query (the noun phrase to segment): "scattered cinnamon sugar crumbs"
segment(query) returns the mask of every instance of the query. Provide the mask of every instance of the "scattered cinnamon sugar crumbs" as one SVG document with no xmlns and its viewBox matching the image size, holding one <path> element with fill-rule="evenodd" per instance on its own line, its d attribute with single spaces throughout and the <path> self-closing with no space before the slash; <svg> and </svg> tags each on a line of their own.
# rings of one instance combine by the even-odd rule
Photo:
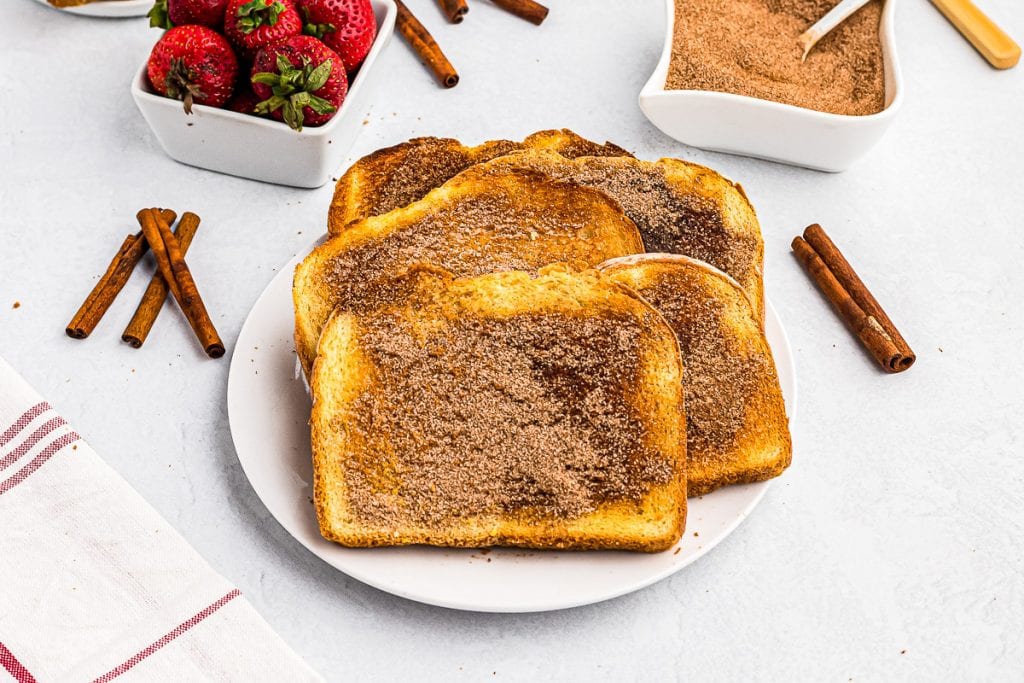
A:
<svg viewBox="0 0 1024 683">
<path fill-rule="evenodd" d="M 850 115 L 868 115 L 884 109 L 884 74 L 879 28 L 882 7 L 881 0 L 873 0 L 821 40 L 804 61 L 797 37 L 835 6 L 839 0 L 676 0 L 676 15 L 672 56 L 665 89 L 685 90 L 690 89 L 724 92 L 770 100 L 825 112 Z"/>
</svg>

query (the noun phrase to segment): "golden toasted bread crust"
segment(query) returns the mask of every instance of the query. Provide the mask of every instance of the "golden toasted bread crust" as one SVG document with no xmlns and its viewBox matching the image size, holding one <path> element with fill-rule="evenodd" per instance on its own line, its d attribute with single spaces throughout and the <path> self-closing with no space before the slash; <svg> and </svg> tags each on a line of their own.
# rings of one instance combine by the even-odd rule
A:
<svg viewBox="0 0 1024 683">
<path fill-rule="evenodd" d="M 464 146 L 457 140 L 447 138 L 421 137 L 377 151 L 355 162 L 337 182 L 328 215 L 328 232 L 333 235 L 341 232 L 348 224 L 361 219 L 385 213 L 420 199 L 468 167 L 517 150 L 540 149 L 557 153 L 567 157 L 616 155 L 629 156 L 628 152 L 610 143 L 600 144 L 587 140 L 568 130 L 545 130 L 531 135 L 521 142 L 493 140 L 474 147 Z"/>
<path fill-rule="evenodd" d="M 785 407 L 772 354 L 759 322 L 742 288 L 733 279 L 708 264 L 680 255 L 649 254 L 614 259 L 598 267 L 612 279 L 634 289 L 662 314 L 678 336 L 687 376 L 685 380 L 689 494 L 699 496 L 726 485 L 759 481 L 778 476 L 790 464 L 792 448 Z"/>
<path fill-rule="evenodd" d="M 758 318 L 763 322 L 763 240 L 755 212 L 741 188 L 711 169 L 676 159 L 664 159 L 654 162 L 622 157 L 582 157 L 571 160 L 545 151 L 528 150 L 515 153 L 496 159 L 483 168 L 471 167 L 462 174 L 495 175 L 533 171 L 603 191 L 617 201 L 639 229 L 647 251 L 683 254 L 709 263 L 738 281 L 752 301 Z"/>
<path fill-rule="evenodd" d="M 463 277 L 504 270 L 533 270 L 551 263 L 566 263 L 578 268 L 587 268 L 612 257 L 643 252 L 643 245 L 635 226 L 615 201 L 601 192 L 528 170 L 498 177 L 458 176 L 413 204 L 360 221 L 318 247 L 296 269 L 293 292 L 296 315 L 296 347 L 307 375 L 314 359 L 317 340 L 334 307 L 378 306 L 384 293 L 380 286 L 414 263 L 433 263 Z M 486 170 L 489 162 L 473 167 Z"/>
<path fill-rule="evenodd" d="M 350 546 L 424 544 L 469 547 L 504 545 L 544 548 L 663 550 L 677 542 L 685 523 L 686 493 L 682 368 L 676 336 L 658 313 L 633 292 L 592 271 L 577 274 L 561 268 L 544 268 L 538 276 L 513 271 L 457 280 L 438 269 L 415 267 L 403 279 L 404 301 L 361 313 L 337 311 L 324 330 L 312 376 L 314 403 L 311 420 L 315 505 L 323 537 Z"/>
</svg>

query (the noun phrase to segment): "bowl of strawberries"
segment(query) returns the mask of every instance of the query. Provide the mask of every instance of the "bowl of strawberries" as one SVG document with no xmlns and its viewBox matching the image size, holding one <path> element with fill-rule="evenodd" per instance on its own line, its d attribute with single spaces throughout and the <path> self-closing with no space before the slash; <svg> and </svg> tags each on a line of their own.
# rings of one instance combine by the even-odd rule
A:
<svg viewBox="0 0 1024 683">
<path fill-rule="evenodd" d="M 338 169 L 357 136 L 373 89 L 372 71 L 375 60 L 392 35 L 397 11 L 393 0 L 157 0 L 149 16 L 151 25 L 165 30 L 132 81 L 132 97 L 166 153 L 177 161 L 206 169 L 272 183 L 309 188 L 323 186 Z"/>
</svg>

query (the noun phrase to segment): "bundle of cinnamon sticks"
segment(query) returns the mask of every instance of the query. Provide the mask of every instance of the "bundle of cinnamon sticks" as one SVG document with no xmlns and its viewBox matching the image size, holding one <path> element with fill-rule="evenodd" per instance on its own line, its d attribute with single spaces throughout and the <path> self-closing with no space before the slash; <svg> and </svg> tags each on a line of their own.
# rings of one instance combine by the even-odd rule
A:
<svg viewBox="0 0 1024 683">
<path fill-rule="evenodd" d="M 804 266 L 819 288 L 848 326 L 880 366 L 887 372 L 896 373 L 909 369 L 917 357 L 892 321 L 847 260 L 819 224 L 814 224 L 806 228 L 802 236 L 795 237 L 792 243 L 793 252 Z"/>
<path fill-rule="evenodd" d="M 208 356 L 218 358 L 224 355 L 225 349 L 200 295 L 194 279 L 184 257 L 199 227 L 200 217 L 190 212 L 184 213 L 175 231 L 170 230 L 178 216 L 173 210 L 148 208 L 136 213 L 141 232 L 127 236 L 105 272 L 67 326 L 66 332 L 71 338 L 84 339 L 90 335 L 129 279 L 135 267 L 149 250 L 153 253 L 157 268 L 134 315 L 121 336 L 124 341 L 137 349 L 144 343 L 162 307 L 168 292 L 174 297 Z"/>
<path fill-rule="evenodd" d="M 396 28 L 402 36 L 423 62 L 431 71 L 440 84 L 447 88 L 454 87 L 459 81 L 459 75 L 442 51 L 431 34 L 401 0 L 396 0 L 397 8 Z M 541 25 L 548 13 L 548 8 L 532 0 L 492 0 L 494 5 L 536 25 Z M 437 0 L 442 12 L 451 23 L 461 23 L 469 9 L 466 0 Z"/>
</svg>

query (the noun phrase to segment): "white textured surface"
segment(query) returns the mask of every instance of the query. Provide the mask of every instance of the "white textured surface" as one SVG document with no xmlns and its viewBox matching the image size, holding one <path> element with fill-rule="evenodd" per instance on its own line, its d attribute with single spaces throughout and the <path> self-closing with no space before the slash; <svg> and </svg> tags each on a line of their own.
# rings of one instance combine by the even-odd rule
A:
<svg viewBox="0 0 1024 683">
<path fill-rule="evenodd" d="M 660 53 L 661 2 L 554 2 L 549 20 L 538 29 L 476 1 L 463 25 L 447 27 L 430 0 L 409 0 L 461 70 L 462 82 L 452 91 L 439 90 L 398 40 L 379 63 L 382 89 L 354 154 L 421 134 L 456 135 L 470 142 L 567 125 L 592 138 L 609 138 L 648 158 L 671 154 L 708 164 L 743 183 L 759 212 L 766 240 L 766 287 L 794 343 L 801 392 L 794 464 L 742 528 L 700 562 L 652 588 L 603 604 L 546 615 L 490 616 L 425 607 L 380 593 L 343 576 L 305 551 L 270 518 L 242 476 L 228 433 L 224 397 L 228 362 L 205 360 L 177 310 L 168 307 L 142 351 L 117 341 L 146 283 L 137 274 L 90 340 L 65 338 L 63 327 L 132 225 L 134 211 L 152 203 L 197 211 L 205 218 L 189 262 L 230 350 L 247 310 L 275 271 L 322 230 L 331 188 L 305 191 L 268 186 L 184 167 L 163 156 L 128 96 L 128 82 L 155 37 L 141 20 L 107 21 L 66 17 L 31 2 L 7 0 L 0 28 L 0 59 L 5 71 L 0 123 L 0 352 L 221 572 L 238 585 L 285 640 L 328 678 L 589 678 L 781 678 L 826 680 L 974 678 L 1019 679 L 1024 671 L 1024 410 L 1023 239 L 1024 66 L 1004 73 L 991 70 L 927 2 L 903 3 L 897 21 L 909 99 L 893 129 L 876 149 L 844 175 L 829 175 L 683 148 L 654 130 L 640 114 L 634 98 Z M 914 345 L 919 363 L 901 376 L 876 371 L 787 253 L 791 237 L 813 220 L 827 227 Z M 1017 0 L 987 0 L 981 4 L 1013 35 L 1024 40 L 1024 10 Z"/>
</svg>

